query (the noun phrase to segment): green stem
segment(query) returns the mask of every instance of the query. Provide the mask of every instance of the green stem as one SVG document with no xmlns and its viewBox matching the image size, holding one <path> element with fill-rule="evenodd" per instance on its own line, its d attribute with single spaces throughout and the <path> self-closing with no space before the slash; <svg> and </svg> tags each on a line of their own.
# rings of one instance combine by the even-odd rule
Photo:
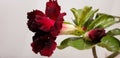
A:
<svg viewBox="0 0 120 58">
<path fill-rule="evenodd" d="M 92 51 L 94 58 L 98 58 L 97 55 L 96 51 L 96 47 L 94 46 L 92 49 Z"/>
<path fill-rule="evenodd" d="M 120 52 L 115 52 L 113 53 L 107 57 L 105 58 L 112 58 L 116 57 L 119 53 Z"/>
</svg>

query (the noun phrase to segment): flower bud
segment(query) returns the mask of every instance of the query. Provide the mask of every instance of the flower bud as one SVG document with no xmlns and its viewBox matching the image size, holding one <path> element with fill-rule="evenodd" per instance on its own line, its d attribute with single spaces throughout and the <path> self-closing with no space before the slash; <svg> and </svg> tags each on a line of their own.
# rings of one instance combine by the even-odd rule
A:
<svg viewBox="0 0 120 58">
<path fill-rule="evenodd" d="M 98 28 L 91 30 L 85 33 L 85 35 L 84 35 L 87 40 L 91 41 L 100 42 L 101 38 L 106 35 L 105 30 L 102 28 Z"/>
<path fill-rule="evenodd" d="M 74 25 L 70 24 L 62 24 L 62 28 L 60 32 L 61 35 L 64 35 L 62 34 L 68 35 L 69 33 L 69 35 L 75 31 L 76 29 Z"/>
</svg>

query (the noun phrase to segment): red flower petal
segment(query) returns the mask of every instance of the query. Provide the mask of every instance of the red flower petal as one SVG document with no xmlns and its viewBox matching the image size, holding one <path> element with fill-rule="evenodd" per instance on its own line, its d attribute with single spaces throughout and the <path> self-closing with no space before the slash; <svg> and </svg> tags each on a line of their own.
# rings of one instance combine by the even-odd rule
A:
<svg viewBox="0 0 120 58">
<path fill-rule="evenodd" d="M 56 20 L 60 13 L 60 7 L 57 2 L 57 0 L 48 0 L 50 1 L 46 3 L 46 8 L 45 12 L 48 17 L 54 20 Z"/>
<path fill-rule="evenodd" d="M 48 37 L 45 32 L 41 31 L 38 31 L 38 33 L 37 31 L 33 37 L 33 42 L 31 44 L 33 52 L 38 53 L 42 48 L 43 50 L 43 48 L 45 44 L 44 44 L 48 39 Z"/>
<path fill-rule="evenodd" d="M 49 43 L 50 46 L 45 46 L 40 52 L 41 55 L 50 57 L 53 53 L 53 52 L 55 49 L 57 44 L 55 43 L 57 42 L 51 41 L 50 45 Z"/>
<path fill-rule="evenodd" d="M 62 28 L 63 20 L 64 22 L 63 16 L 67 15 L 65 14 L 67 13 L 63 13 L 59 15 L 53 27 L 51 29 L 51 33 L 50 31 L 51 35 L 52 36 L 56 37 L 60 32 L 60 31 Z"/>
<path fill-rule="evenodd" d="M 45 15 L 42 11 L 38 10 L 33 10 L 32 12 L 28 12 L 27 14 L 27 18 L 33 20 L 35 19 L 37 15 L 40 16 L 45 16 Z"/>
<path fill-rule="evenodd" d="M 52 20 L 47 17 L 38 17 L 36 21 L 38 24 L 39 25 L 40 25 L 39 29 L 40 27 L 40 30 L 47 31 L 45 32 L 50 31 L 51 27 L 54 26 L 54 20 Z"/>
<path fill-rule="evenodd" d="M 37 31 L 33 37 L 33 41 L 37 40 L 38 39 L 48 39 L 49 33 L 47 32 L 45 32 L 41 30 L 40 30 L 38 31 Z"/>
<path fill-rule="evenodd" d="M 37 54 L 39 51 L 40 49 L 41 51 L 41 45 L 37 45 L 37 44 L 33 42 L 31 43 L 32 51 Z"/>
<path fill-rule="evenodd" d="M 38 31 L 38 26 L 35 20 L 36 18 L 36 16 L 45 16 L 41 11 L 37 10 L 33 10 L 32 12 L 28 12 L 27 15 L 28 20 L 29 19 L 27 23 L 29 30 L 32 30 L 30 31 L 34 32 Z"/>
<path fill-rule="evenodd" d="M 33 42 L 31 44 L 33 52 L 37 54 L 38 53 L 39 53 L 43 56 L 48 56 L 48 57 L 52 55 L 54 50 L 55 50 L 56 46 L 57 45 L 55 41 L 56 37 L 49 37 L 49 34 L 46 33 L 42 31 L 41 33 L 41 31 L 36 33 L 35 34 L 33 37 Z M 43 32 L 43 33 L 42 34 L 42 32 Z M 44 33 L 45 33 L 45 34 L 44 35 Z"/>
<path fill-rule="evenodd" d="M 55 40 L 47 39 L 41 39 L 40 37 L 38 38 L 34 41 L 33 42 L 31 45 L 32 47 L 32 49 L 36 54 L 39 53 L 43 56 L 48 56 L 48 57 L 52 55 L 54 50 L 55 50 L 57 44 L 55 44 L 57 43 L 53 41 Z M 42 37 L 45 38 L 47 37 Z"/>
</svg>

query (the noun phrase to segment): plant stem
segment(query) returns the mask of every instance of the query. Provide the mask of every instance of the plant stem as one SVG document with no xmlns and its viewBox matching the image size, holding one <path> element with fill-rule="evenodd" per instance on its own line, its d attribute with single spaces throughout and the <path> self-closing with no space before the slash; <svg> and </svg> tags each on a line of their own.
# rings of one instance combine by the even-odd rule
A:
<svg viewBox="0 0 120 58">
<path fill-rule="evenodd" d="M 96 52 L 96 48 L 95 45 L 92 49 L 92 51 L 94 58 L 98 58 Z"/>
<path fill-rule="evenodd" d="M 120 52 L 115 52 L 113 53 L 106 58 L 112 58 L 116 57 L 119 53 Z"/>
</svg>

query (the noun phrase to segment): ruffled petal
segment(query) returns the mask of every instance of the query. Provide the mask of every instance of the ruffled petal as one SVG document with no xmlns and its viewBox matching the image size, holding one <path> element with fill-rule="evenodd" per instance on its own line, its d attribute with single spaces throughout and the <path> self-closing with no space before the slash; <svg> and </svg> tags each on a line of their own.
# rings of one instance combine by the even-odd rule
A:
<svg viewBox="0 0 120 58">
<path fill-rule="evenodd" d="M 33 10 L 32 12 L 28 12 L 27 14 L 27 18 L 32 20 L 36 20 L 35 19 L 37 15 L 40 16 L 45 16 L 45 15 L 42 11 L 38 10 Z"/>
<path fill-rule="evenodd" d="M 48 37 L 41 36 L 37 38 L 36 36 L 37 39 L 33 41 L 31 45 L 32 47 L 33 52 L 37 54 L 38 53 L 39 53 L 43 56 L 48 56 L 48 57 L 52 55 L 54 50 L 55 50 L 56 46 L 57 45 L 55 41 L 50 39 L 45 39 L 50 37 Z"/>
<path fill-rule="evenodd" d="M 45 32 L 41 30 L 37 31 L 33 37 L 33 41 L 37 40 L 38 39 L 48 39 L 49 34 L 47 33 L 49 32 Z"/>
<path fill-rule="evenodd" d="M 60 13 L 60 7 L 57 2 L 57 0 L 48 0 L 50 1 L 46 3 L 46 8 L 45 12 L 48 17 L 54 20 L 56 20 Z"/>
<path fill-rule="evenodd" d="M 33 32 L 37 32 L 38 30 L 38 24 L 36 22 L 36 17 L 40 16 L 44 16 L 46 15 L 42 12 L 38 10 L 33 10 L 32 12 L 28 12 L 27 15 L 28 20 L 29 19 L 27 22 L 27 23 L 29 30 L 31 30 Z"/>
<path fill-rule="evenodd" d="M 48 56 L 48 57 L 52 55 L 54 50 L 55 50 L 56 46 L 57 45 L 55 41 L 56 37 L 49 36 L 49 34 L 43 31 L 39 31 L 38 33 L 37 31 L 33 37 L 33 42 L 31 43 L 32 51 L 37 54 L 38 53 L 39 53 L 43 56 Z"/>
<path fill-rule="evenodd" d="M 57 44 L 56 43 L 56 42 L 50 40 L 47 44 L 46 42 L 46 45 L 40 52 L 41 55 L 50 57 L 52 55 L 54 50 L 55 50 Z"/>
<path fill-rule="evenodd" d="M 64 19 L 63 18 L 66 14 L 67 13 L 63 13 L 59 15 L 54 25 L 51 29 L 51 33 L 50 31 L 51 35 L 52 36 L 56 37 L 60 32 L 61 28 L 62 30 L 62 26 Z"/>
</svg>

